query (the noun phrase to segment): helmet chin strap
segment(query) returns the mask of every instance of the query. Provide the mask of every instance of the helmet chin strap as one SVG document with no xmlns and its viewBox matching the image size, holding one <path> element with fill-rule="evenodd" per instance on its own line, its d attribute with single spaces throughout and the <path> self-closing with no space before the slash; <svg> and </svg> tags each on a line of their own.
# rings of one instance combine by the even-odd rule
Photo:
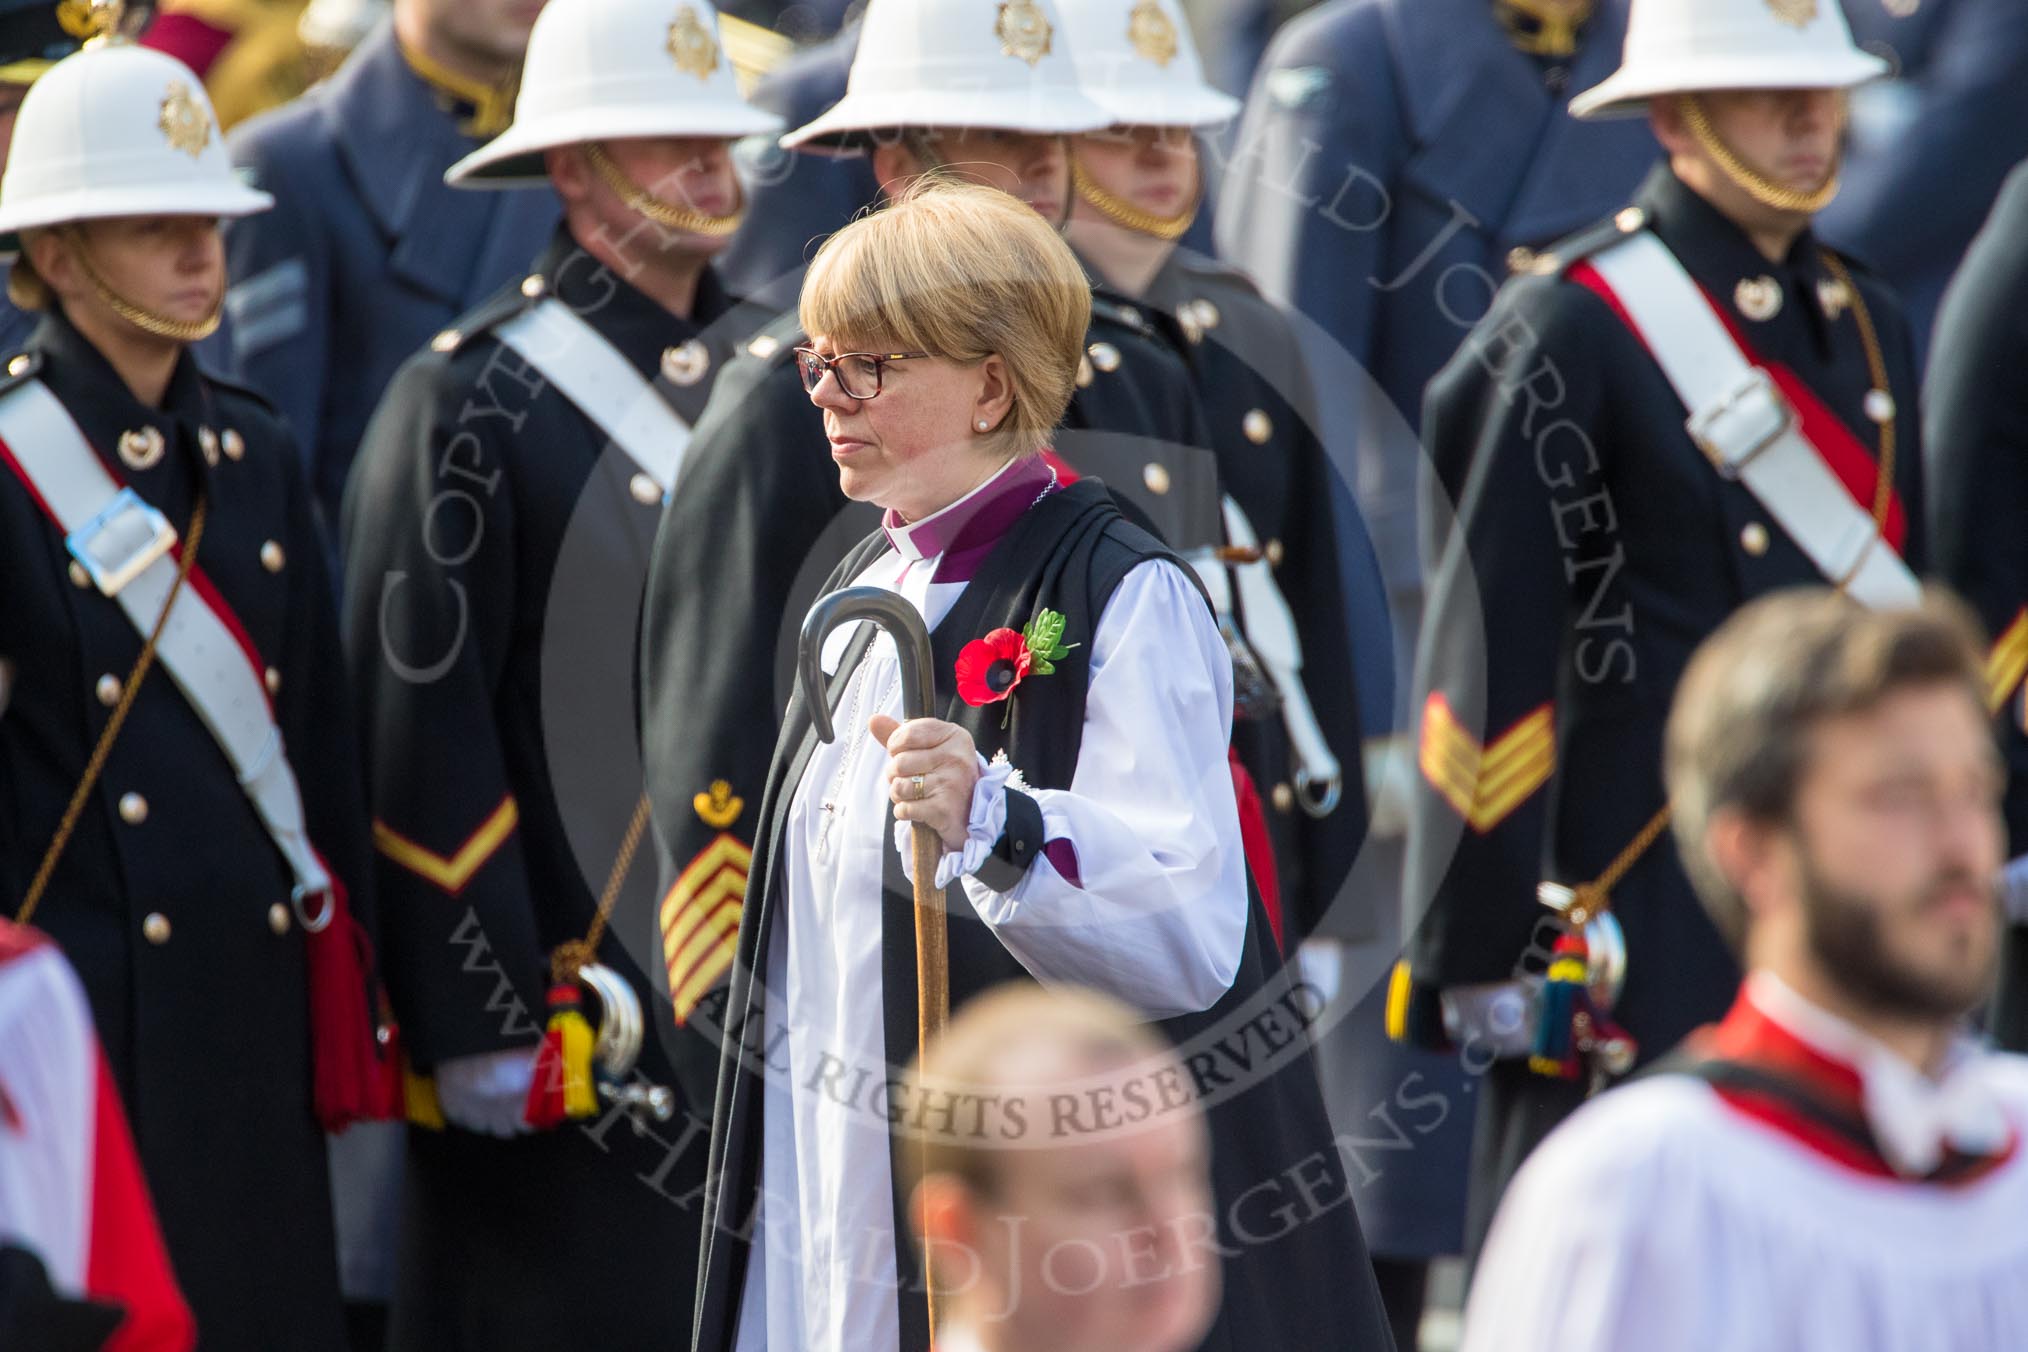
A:
<svg viewBox="0 0 2028 1352">
<path fill-rule="evenodd" d="M 1721 138 L 1696 94 L 1684 94 L 1677 97 L 1677 107 L 1691 135 L 1732 182 L 1759 204 L 1780 211 L 1813 216 L 1825 208 L 1836 196 L 1840 187 L 1839 173 L 1835 168 L 1819 188 L 1810 192 L 1800 191 L 1774 181 L 1745 163 Z"/>
<path fill-rule="evenodd" d="M 657 197 L 628 178 L 601 143 L 589 142 L 583 145 L 587 161 L 594 172 L 631 210 L 665 227 L 704 237 L 721 238 L 735 233 L 743 219 L 746 207 L 743 198 L 728 214 L 713 216 Z"/>
<path fill-rule="evenodd" d="M 82 236 L 72 231 L 69 239 L 78 266 L 100 300 L 126 322 L 148 334 L 186 344 L 197 342 L 209 337 L 218 330 L 222 321 L 224 298 L 221 293 L 205 317 L 194 321 L 177 320 L 150 310 L 116 292 L 92 264 Z"/>
<path fill-rule="evenodd" d="M 1108 220 L 1125 229 L 1166 241 L 1173 241 L 1181 237 L 1193 223 L 1201 206 L 1203 189 L 1200 175 L 1197 195 L 1186 209 L 1174 215 L 1164 216 L 1138 208 L 1123 198 L 1105 189 L 1090 177 L 1074 154 L 1071 160 L 1072 186 L 1077 195 Z"/>
</svg>

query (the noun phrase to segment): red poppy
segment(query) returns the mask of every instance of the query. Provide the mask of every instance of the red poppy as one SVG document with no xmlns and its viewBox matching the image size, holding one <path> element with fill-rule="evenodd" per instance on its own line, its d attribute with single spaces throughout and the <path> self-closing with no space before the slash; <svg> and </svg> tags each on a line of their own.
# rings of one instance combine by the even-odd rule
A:
<svg viewBox="0 0 2028 1352">
<path fill-rule="evenodd" d="M 1021 632 L 1001 627 L 966 644 L 957 657 L 955 667 L 958 694 L 967 704 L 976 707 L 1005 700 L 1030 672 L 1033 658 L 1029 647 Z"/>
</svg>

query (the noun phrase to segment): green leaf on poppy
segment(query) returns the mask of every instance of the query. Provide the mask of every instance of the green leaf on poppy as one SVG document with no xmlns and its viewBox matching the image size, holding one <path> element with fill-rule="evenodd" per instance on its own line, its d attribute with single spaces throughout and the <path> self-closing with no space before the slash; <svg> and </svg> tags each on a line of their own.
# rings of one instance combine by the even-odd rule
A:
<svg viewBox="0 0 2028 1352">
<path fill-rule="evenodd" d="M 1064 646 L 1061 641 L 1067 625 L 1067 618 L 1062 614 L 1046 608 L 1039 612 L 1024 630 L 1023 637 L 1038 664 L 1032 669 L 1047 675 L 1051 669 L 1043 664 L 1067 655 L 1076 645 Z"/>
<path fill-rule="evenodd" d="M 1055 669 L 1053 663 L 1046 659 L 1040 658 L 1034 658 L 1031 662 L 1030 673 L 1037 675 L 1046 675 L 1053 674 Z"/>
</svg>

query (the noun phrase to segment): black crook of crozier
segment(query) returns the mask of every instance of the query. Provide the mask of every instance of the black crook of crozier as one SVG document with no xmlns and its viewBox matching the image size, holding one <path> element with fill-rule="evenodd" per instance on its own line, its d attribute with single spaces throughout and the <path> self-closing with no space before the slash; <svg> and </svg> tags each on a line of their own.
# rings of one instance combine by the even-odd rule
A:
<svg viewBox="0 0 2028 1352">
<path fill-rule="evenodd" d="M 833 630 L 850 622 L 869 621 L 884 629 L 897 644 L 903 711 L 907 719 L 932 717 L 934 659 L 928 630 L 919 612 L 904 597 L 880 588 L 862 586 L 836 590 L 816 600 L 800 628 L 797 674 L 818 739 L 827 743 L 835 739 L 832 712 L 825 687 L 821 658 L 824 641 Z"/>
</svg>

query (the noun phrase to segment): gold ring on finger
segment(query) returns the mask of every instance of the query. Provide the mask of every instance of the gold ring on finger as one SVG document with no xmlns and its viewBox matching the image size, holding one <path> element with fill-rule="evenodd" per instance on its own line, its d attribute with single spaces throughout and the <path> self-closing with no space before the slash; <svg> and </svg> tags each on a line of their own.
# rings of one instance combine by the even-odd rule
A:
<svg viewBox="0 0 2028 1352">
<path fill-rule="evenodd" d="M 927 797 L 926 776 L 922 774 L 912 776 L 913 792 L 913 801 L 921 801 Z"/>
</svg>

